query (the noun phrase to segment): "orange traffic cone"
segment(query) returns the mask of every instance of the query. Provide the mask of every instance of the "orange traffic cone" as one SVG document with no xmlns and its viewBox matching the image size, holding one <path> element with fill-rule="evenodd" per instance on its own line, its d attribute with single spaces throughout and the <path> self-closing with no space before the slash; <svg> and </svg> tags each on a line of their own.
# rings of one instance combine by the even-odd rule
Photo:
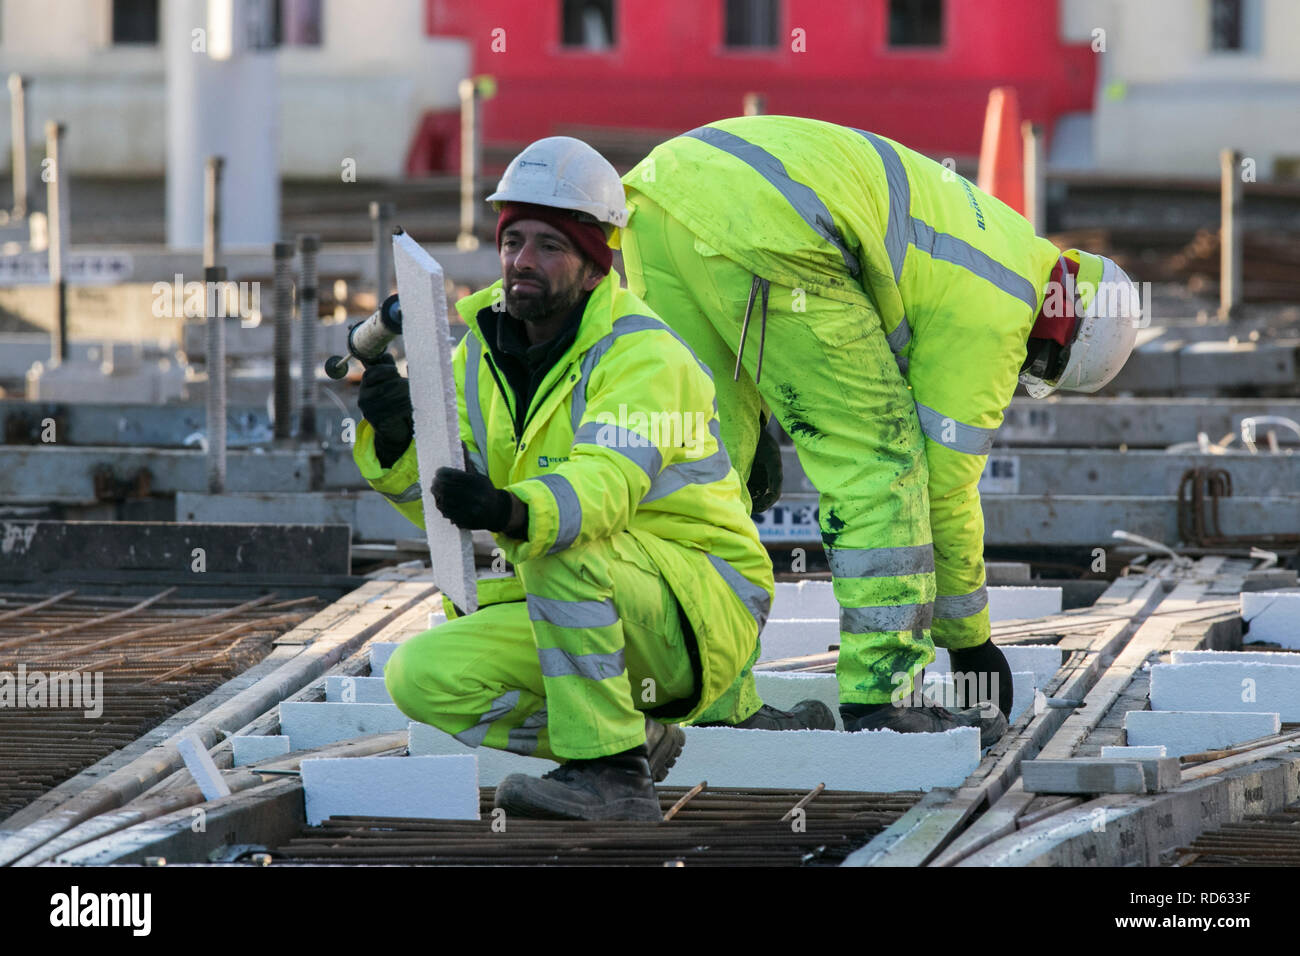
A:
<svg viewBox="0 0 1300 956">
<path fill-rule="evenodd" d="M 1025 214 L 1023 137 L 1017 91 L 1014 87 L 997 87 L 990 91 L 981 146 L 977 184 L 979 188 L 999 199 L 1023 215 Z"/>
</svg>

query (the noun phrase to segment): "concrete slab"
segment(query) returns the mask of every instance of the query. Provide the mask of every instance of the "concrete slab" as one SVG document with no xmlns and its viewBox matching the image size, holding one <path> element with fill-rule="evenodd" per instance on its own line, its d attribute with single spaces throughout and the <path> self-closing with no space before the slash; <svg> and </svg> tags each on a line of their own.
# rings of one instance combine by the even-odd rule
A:
<svg viewBox="0 0 1300 956">
<path fill-rule="evenodd" d="M 176 514 L 178 522 L 246 523 L 269 524 L 293 523 L 306 524 L 346 524 L 351 526 L 354 540 L 390 541 L 409 536 L 414 526 L 391 507 L 382 496 L 371 491 L 264 493 L 259 494 L 176 492 Z"/>
<path fill-rule="evenodd" d="M 309 749 L 368 734 L 405 730 L 410 721 L 396 706 L 390 704 L 364 703 L 304 702 L 286 701 L 280 704 L 280 719 L 282 733 L 290 737 L 291 750 Z"/>
<path fill-rule="evenodd" d="M 1276 651 L 1173 651 L 1171 663 L 1176 664 L 1215 663 L 1254 663 L 1277 664 L 1285 666 L 1300 666 L 1300 654 Z"/>
<path fill-rule="evenodd" d="M 474 755 L 453 756 L 318 758 L 303 759 L 301 771 L 308 825 L 316 826 L 329 817 L 349 815 L 384 816 L 424 819 L 479 820 L 479 798 L 476 762 Z"/>
<path fill-rule="evenodd" d="M 1157 745 L 1164 746 L 1170 756 L 1180 756 L 1226 747 L 1278 733 L 1281 723 L 1278 713 L 1244 712 L 1174 711 L 1129 711 L 1125 718 L 1126 737 L 1130 745 L 1144 746 Z"/>
<path fill-rule="evenodd" d="M 355 677 L 334 675 L 326 677 L 326 702 L 373 704 L 394 704 L 386 688 L 384 677 Z"/>
<path fill-rule="evenodd" d="M 472 755 L 478 760 L 479 786 L 495 786 L 511 773 L 521 773 L 533 776 L 539 776 L 556 768 L 557 763 L 550 760 L 520 755 L 488 747 L 470 748 L 438 728 L 412 721 L 409 726 L 409 751 L 412 756 Z"/>
<path fill-rule="evenodd" d="M 1300 649 L 1300 588 L 1274 591 L 1246 592 L 1241 594 L 1242 618 L 1248 625 L 1246 640 L 1275 643 L 1287 648 Z"/>
<path fill-rule="evenodd" d="M 1022 784 L 1025 791 L 1034 793 L 1067 794 L 1128 793 L 1139 794 L 1148 792 L 1142 764 L 1135 760 L 1067 759 L 1031 759 L 1021 763 Z"/>
<path fill-rule="evenodd" d="M 772 731 L 687 727 L 685 749 L 664 783 L 673 786 L 693 786 L 703 780 L 716 787 L 811 788 L 823 782 L 827 788 L 884 792 L 959 786 L 979 763 L 979 734 L 977 728 L 960 728 L 941 734 L 901 734 L 886 730 L 851 733 L 832 731 Z"/>
<path fill-rule="evenodd" d="M 241 735 L 232 738 L 233 766 L 237 767 L 255 764 L 260 762 L 274 759 L 290 752 L 290 738 L 286 735 Z"/>
<path fill-rule="evenodd" d="M 1139 746 L 1112 745 L 1100 747 L 1100 756 L 1104 758 L 1125 759 L 1134 759 L 1138 760 L 1167 758 L 1167 747 L 1161 745 Z"/>
<path fill-rule="evenodd" d="M 1190 664 L 1157 664 L 1151 668 L 1150 701 L 1153 710 L 1181 711 L 1278 712 L 1283 721 L 1300 721 L 1300 669 L 1293 666 L 1253 662 L 1209 662 Z"/>
</svg>

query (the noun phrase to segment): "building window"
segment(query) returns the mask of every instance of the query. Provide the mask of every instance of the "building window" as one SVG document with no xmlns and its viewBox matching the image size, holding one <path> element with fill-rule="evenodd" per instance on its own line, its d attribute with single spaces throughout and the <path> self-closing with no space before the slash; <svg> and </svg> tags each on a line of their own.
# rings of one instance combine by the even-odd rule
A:
<svg viewBox="0 0 1300 956">
<path fill-rule="evenodd" d="M 1243 0 L 1211 0 L 1210 17 L 1211 49 L 1218 51 L 1239 51 L 1243 49 L 1244 32 L 1243 27 Z"/>
<path fill-rule="evenodd" d="M 112 43 L 116 45 L 121 44 L 157 44 L 159 35 L 159 0 L 112 0 Z"/>
<path fill-rule="evenodd" d="M 616 41 L 616 28 L 614 12 L 614 0 L 562 0 L 561 9 L 562 20 L 561 33 L 563 46 L 593 51 L 607 50 L 614 46 Z"/>
<path fill-rule="evenodd" d="M 888 24 L 889 46 L 941 46 L 943 39 L 942 21 L 943 17 L 943 0 L 889 0 L 889 20 Z"/>
<path fill-rule="evenodd" d="M 291 46 L 320 46 L 322 42 L 322 0 L 279 0 L 274 9 L 276 45 Z"/>
<path fill-rule="evenodd" d="M 778 9 L 776 0 L 725 0 L 724 44 L 728 47 L 753 48 L 773 48 L 777 46 Z"/>
</svg>

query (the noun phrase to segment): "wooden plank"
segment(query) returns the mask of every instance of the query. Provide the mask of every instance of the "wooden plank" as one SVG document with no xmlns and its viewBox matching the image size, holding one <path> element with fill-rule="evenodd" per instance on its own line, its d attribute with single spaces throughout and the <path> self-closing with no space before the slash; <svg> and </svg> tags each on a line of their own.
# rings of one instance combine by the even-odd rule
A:
<svg viewBox="0 0 1300 956">
<path fill-rule="evenodd" d="M 1059 760 L 1036 759 L 1021 762 L 1022 785 L 1026 792 L 1075 795 L 1081 794 L 1126 793 L 1142 794 L 1148 792 L 1141 762 L 1134 761 L 1087 759 Z"/>
<path fill-rule="evenodd" d="M 1048 707 L 1040 715 L 1027 710 L 1018 721 L 1016 735 L 1004 746 L 1001 742 L 966 783 L 945 804 L 930 811 L 927 822 L 915 825 L 889 842 L 881 842 L 869 857 L 871 866 L 926 866 L 956 837 L 962 827 L 979 808 L 992 805 L 1015 785 L 1021 761 L 1033 757 L 1066 718 L 1067 711 Z M 1119 578 L 1099 601 L 1105 613 L 1116 618 L 1101 634 L 1091 636 L 1089 653 L 1072 655 L 1054 681 L 1045 689 L 1055 696 L 1081 697 L 1101 668 L 1102 656 L 1112 652 L 1136 627 L 1139 620 L 1157 605 L 1162 591 L 1158 579 L 1140 580 Z M 1010 829 L 1015 830 L 1014 816 L 1007 822 Z M 1028 721 L 1022 728 L 1019 721 Z"/>
<path fill-rule="evenodd" d="M 1198 579 L 1181 583 L 1161 602 L 1157 611 L 1147 617 L 1127 644 L 1084 698 L 1086 704 L 1071 715 L 1040 753 L 1040 757 L 1062 759 L 1071 757 L 1078 746 L 1096 726 L 1150 656 L 1163 650 L 1173 637 L 1179 625 L 1205 612 L 1198 605 L 1225 559 L 1217 556 L 1201 558 L 1197 565 Z"/>
<path fill-rule="evenodd" d="M 1097 680 L 1107 660 L 1116 653 L 1160 602 L 1163 595 L 1163 584 L 1158 576 L 1152 575 L 1143 580 L 1118 579 L 1116 593 L 1130 596 L 1125 603 L 1105 602 L 1114 618 L 1100 634 L 1090 636 L 1088 649 L 1076 651 L 1063 669 L 1060 680 L 1046 689 L 1054 696 L 1069 699 L 1082 699 Z M 1033 744 L 1020 751 L 1014 768 L 1008 767 L 1012 777 L 1002 790 L 988 795 L 989 808 L 972 826 L 951 842 L 951 846 L 933 861 L 936 866 L 951 865 L 975 849 L 1016 830 L 1018 820 L 1036 796 L 1025 791 L 1015 776 L 1019 770 L 1019 761 L 1037 756 L 1068 718 L 1069 710 L 1050 708 L 1035 716 L 1030 726 Z"/>
<path fill-rule="evenodd" d="M 1095 676 L 1104 662 L 1115 655 L 1103 674 L 1059 688 L 1058 696 L 1084 700 L 1086 705 L 1068 716 L 1036 756 L 1046 759 L 1068 759 L 1103 718 L 1147 659 L 1173 641 L 1180 627 L 1190 622 L 1205 621 L 1206 608 L 1215 605 L 1197 602 L 1205 596 L 1226 560 L 1219 555 L 1200 559 L 1195 579 L 1179 584 L 1155 609 L 1119 628 L 1091 662 L 1090 673 Z M 988 845 L 1016 831 L 1020 819 L 1036 796 L 1017 781 L 935 861 L 935 865 L 953 865 Z M 1151 578 L 1154 582 L 1172 571 L 1166 562 L 1153 563 Z M 1134 637 L 1125 645 L 1125 630 Z M 1206 623 L 1207 631 L 1215 625 L 1212 620 Z"/>
</svg>

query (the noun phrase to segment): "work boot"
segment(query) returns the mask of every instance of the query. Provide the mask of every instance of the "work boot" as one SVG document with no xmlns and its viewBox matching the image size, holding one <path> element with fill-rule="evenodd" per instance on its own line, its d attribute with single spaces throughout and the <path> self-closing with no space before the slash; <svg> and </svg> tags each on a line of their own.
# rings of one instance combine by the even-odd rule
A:
<svg viewBox="0 0 1300 956">
<path fill-rule="evenodd" d="M 684 732 L 679 726 L 667 726 L 647 716 L 645 721 L 646 727 L 646 745 L 651 776 L 654 782 L 663 782 L 684 747 L 685 737 Z"/>
<path fill-rule="evenodd" d="M 778 730 L 800 730 L 804 729 L 825 730 L 834 730 L 836 726 L 833 713 L 823 702 L 815 699 L 807 699 L 797 703 L 788 713 L 764 703 L 753 715 L 738 723 L 710 722 L 696 725 L 703 727 L 733 727 L 741 729 Z"/>
<path fill-rule="evenodd" d="M 841 705 L 841 714 L 847 731 L 890 729 L 900 733 L 923 732 L 944 732 L 958 727 L 971 726 L 980 728 L 980 749 L 990 747 L 1001 738 L 1008 726 L 1005 716 L 995 707 L 984 708 L 974 707 L 954 712 L 932 703 L 922 705 L 898 707 L 891 704 L 882 705 L 864 714 L 854 712 L 853 705 Z"/>
<path fill-rule="evenodd" d="M 572 760 L 538 778 L 520 774 L 509 775 L 497 787 L 494 806 L 516 816 L 540 819 L 662 821 L 662 813 L 653 783 L 645 744 L 617 754 L 589 760 Z"/>
</svg>

